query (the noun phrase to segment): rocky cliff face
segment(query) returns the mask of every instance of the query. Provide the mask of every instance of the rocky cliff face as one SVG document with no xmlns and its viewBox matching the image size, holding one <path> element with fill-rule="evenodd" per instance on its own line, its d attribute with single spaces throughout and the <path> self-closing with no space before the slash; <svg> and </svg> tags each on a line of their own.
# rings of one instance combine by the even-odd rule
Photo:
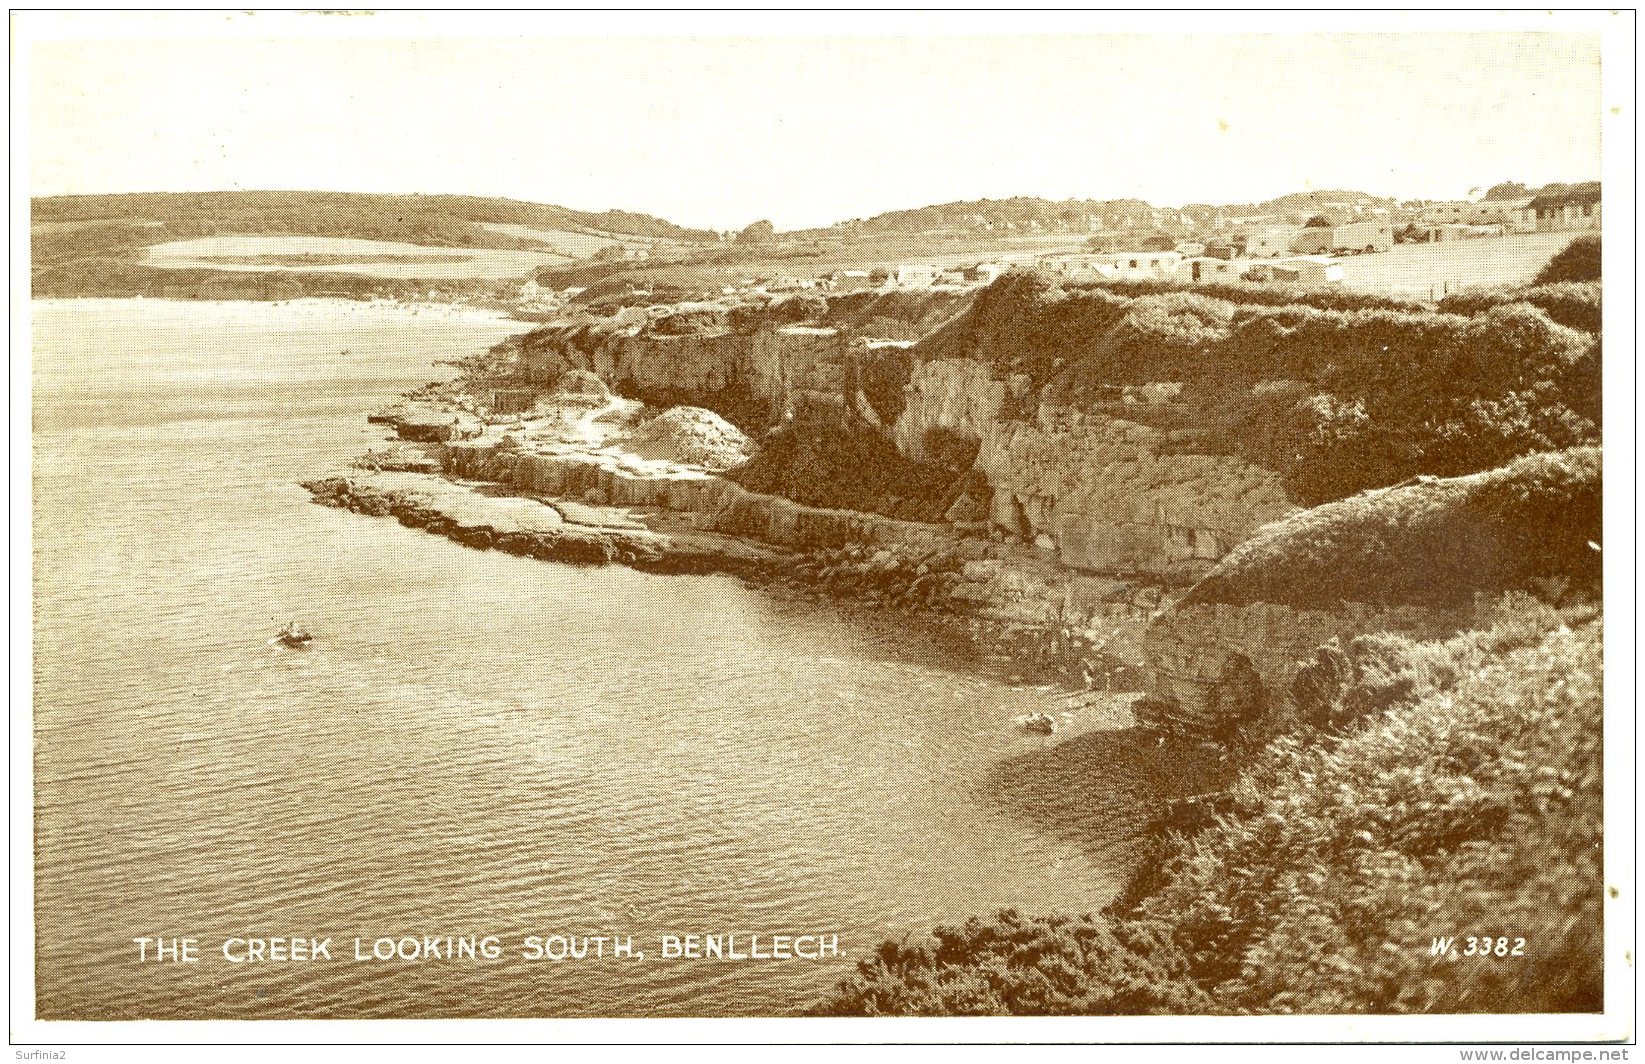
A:
<svg viewBox="0 0 1645 1064">
<path fill-rule="evenodd" d="M 1235 458 L 1172 450 L 1173 433 L 1117 414 L 1081 411 L 1039 400 L 1024 377 L 997 380 L 986 363 L 957 359 L 926 362 L 912 370 L 906 406 L 894 429 L 898 445 L 912 457 L 919 457 L 928 432 L 937 427 L 981 441 L 977 464 L 993 490 L 990 522 L 1009 535 L 1053 551 L 1064 564 L 1089 572 L 1179 575 L 1201 573 L 1255 529 L 1296 509 L 1276 474 Z M 1155 406 L 1148 398 L 1171 393 L 1164 388 L 1140 394 L 1136 407 Z"/>
<path fill-rule="evenodd" d="M 831 327 L 793 325 L 742 332 L 731 330 L 680 335 L 655 334 L 638 325 L 615 331 L 573 327 L 539 330 L 522 349 L 521 366 L 528 381 L 546 387 L 572 368 L 595 373 L 617 393 L 657 405 L 696 404 L 725 413 L 751 431 L 776 423 L 807 398 L 841 403 L 845 367 L 850 357 L 850 338 Z"/>
<path fill-rule="evenodd" d="M 1142 667 L 1141 631 L 1166 594 L 1156 583 L 1084 575 L 1031 547 L 967 536 L 943 525 L 904 521 L 856 511 L 807 506 L 782 497 L 751 491 L 726 478 L 695 470 L 644 471 L 626 467 L 620 458 L 603 451 L 525 452 L 491 437 L 449 443 L 440 450 L 446 472 L 456 477 L 505 484 L 530 497 L 619 508 L 629 512 L 664 512 L 666 528 L 714 534 L 769 545 L 814 560 L 803 565 L 814 581 L 834 589 L 960 615 L 998 635 L 1006 635 L 1041 654 L 1053 645 L 1063 665 L 1107 659 L 1135 668 Z"/>
<path fill-rule="evenodd" d="M 1158 696 L 1152 723 L 1182 730 L 1217 731 L 1248 722 L 1250 715 L 1284 706 L 1299 667 L 1324 643 L 1384 631 L 1421 641 L 1441 639 L 1475 626 L 1493 599 L 1509 592 L 1559 604 L 1600 600 L 1601 464 L 1597 448 L 1582 448 L 1521 458 L 1498 469 L 1456 478 L 1433 478 L 1340 500 L 1270 525 L 1229 554 L 1214 570 L 1150 623 L 1142 640 Z"/>
<path fill-rule="evenodd" d="M 1141 653 L 1148 663 L 1154 700 L 1141 715 L 1147 724 L 1176 732 L 1217 733 L 1249 723 L 1249 718 L 1286 702 L 1295 673 L 1324 644 L 1372 632 L 1395 632 L 1417 640 L 1443 639 L 1471 626 L 1474 612 L 1468 608 L 1382 607 L 1364 603 L 1340 603 L 1327 608 L 1304 609 L 1277 603 L 1260 602 L 1238 605 L 1223 603 L 1181 603 L 1166 610 L 1144 630 Z"/>
<path fill-rule="evenodd" d="M 981 443 L 976 465 L 993 492 L 986 521 L 1009 538 L 1052 551 L 1061 562 L 1083 572 L 1195 576 L 1262 525 L 1295 509 L 1275 474 L 1232 457 L 1192 453 L 1176 446 L 1173 432 L 1127 416 L 1133 407 L 1119 402 L 1113 412 L 1075 409 L 1047 402 L 1025 374 L 1001 376 L 988 362 L 959 358 L 924 361 L 909 353 L 907 381 L 891 431 L 902 454 L 924 462 L 932 431 L 938 429 Z M 795 325 L 662 336 L 638 324 L 624 329 L 566 328 L 539 330 L 524 347 L 520 363 L 528 380 L 546 387 L 571 368 L 591 371 L 622 395 L 660 405 L 686 403 L 709 406 L 755 431 L 780 422 L 804 402 L 827 402 L 867 414 L 873 409 L 854 387 L 863 343 L 830 326 Z M 1167 381 L 1154 389 L 1136 388 L 1136 410 L 1169 402 L 1174 390 Z"/>
<path fill-rule="evenodd" d="M 1182 293 L 1130 300 L 1107 291 L 1067 297 L 997 285 L 911 348 L 873 343 L 858 322 L 820 316 L 803 325 L 769 311 L 536 330 L 520 342 L 521 376 L 542 388 L 574 369 L 590 371 L 622 395 L 655 405 L 698 404 L 722 413 L 753 433 L 780 425 L 751 462 L 771 465 L 766 478 L 634 478 L 590 455 L 513 455 L 479 440 L 446 447 L 448 472 L 507 482 L 531 493 L 578 497 L 687 514 L 696 527 L 824 557 L 820 578 L 1033 631 L 1150 664 L 1164 725 L 1211 732 L 1288 687 L 1298 663 L 1327 641 L 1382 630 L 1436 639 L 1470 623 L 1473 595 L 1520 585 L 1486 571 L 1538 553 L 1530 522 L 1477 522 L 1413 540 L 1401 509 L 1467 514 L 1483 500 L 1507 513 L 1523 506 L 1461 479 L 1429 494 L 1302 509 L 1297 484 L 1346 485 L 1404 468 L 1383 453 L 1427 424 L 1398 402 L 1403 376 L 1389 372 L 1390 343 L 1426 353 L 1435 334 L 1479 357 L 1456 366 L 1582 364 L 1592 344 L 1523 310 L 1509 323 L 1430 315 L 1419 321 L 1389 310 L 1368 316 L 1300 308 L 1238 308 Z M 866 513 L 918 468 L 942 474 L 935 509 L 879 508 L 914 522 Z M 1439 602 L 1396 583 L 1452 565 L 1456 595 Z M 1340 588 L 1342 574 L 1382 572 L 1377 559 L 1396 541 L 1408 548 L 1404 571 Z M 1450 462 L 1499 463 L 1510 425 Z M 1561 514 L 1581 500 L 1513 474 L 1514 490 L 1530 498 L 1559 497 Z M 1359 554 L 1314 553 L 1314 535 L 1364 540 Z M 1514 321 L 1534 340 L 1527 355 L 1510 346 Z M 1488 407 L 1460 405 L 1489 381 L 1450 397 L 1469 418 Z M 803 416 L 816 404 L 830 404 L 838 422 Z M 1256 554 L 1227 563 L 1238 547 L 1260 541 Z M 868 435 L 879 450 L 843 445 Z"/>
</svg>

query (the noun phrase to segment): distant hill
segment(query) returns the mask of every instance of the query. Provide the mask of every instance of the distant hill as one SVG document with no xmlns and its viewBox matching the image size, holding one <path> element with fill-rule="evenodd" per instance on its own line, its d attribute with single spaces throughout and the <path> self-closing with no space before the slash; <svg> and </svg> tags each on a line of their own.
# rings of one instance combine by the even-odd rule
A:
<svg viewBox="0 0 1645 1064">
<path fill-rule="evenodd" d="M 867 234 L 918 233 L 949 231 L 1024 231 L 1081 232 L 1154 225 L 1156 209 L 1142 200 L 1049 200 L 1031 197 L 1017 197 L 1008 199 L 961 201 L 887 213 L 841 223 L 837 227 Z"/>
<path fill-rule="evenodd" d="M 1358 207 L 1394 207 L 1399 201 L 1391 197 L 1379 197 L 1362 191 L 1327 189 L 1293 193 L 1255 205 L 1261 209 L 1277 213 L 1293 211 L 1308 211 L 1327 208 Z"/>
<path fill-rule="evenodd" d="M 463 291 L 501 291 L 503 276 L 523 276 L 542 262 L 572 263 L 608 249 L 686 249 L 718 240 L 713 232 L 688 229 L 653 216 L 625 211 L 592 212 L 499 198 L 284 191 L 237 191 L 205 193 L 148 193 L 35 198 L 32 202 L 31 246 L 32 286 L 35 296 L 156 294 L 187 289 L 204 296 L 203 284 L 222 282 L 265 288 L 351 294 L 402 294 L 458 280 Z"/>
<path fill-rule="evenodd" d="M 1184 206 L 1155 206 L 1139 199 L 1092 200 L 1086 199 L 1051 200 L 1029 197 L 960 201 L 886 213 L 836 224 L 834 231 L 845 230 L 866 235 L 953 232 L 1083 233 L 1161 229 L 1172 231 L 1210 225 L 1219 217 L 1282 215 L 1396 206 L 1397 200 L 1352 190 L 1315 190 L 1295 193 L 1259 203 L 1216 205 L 1201 202 Z"/>
<path fill-rule="evenodd" d="M 148 193 L 37 198 L 31 202 L 37 264 L 73 256 L 214 235 L 296 235 L 375 240 L 443 247 L 529 248 L 544 241 L 496 227 L 609 234 L 617 236 L 697 242 L 716 239 L 711 232 L 687 229 L 653 216 L 621 211 L 592 212 L 499 198 L 280 191 L 237 191 L 206 193 Z"/>
</svg>

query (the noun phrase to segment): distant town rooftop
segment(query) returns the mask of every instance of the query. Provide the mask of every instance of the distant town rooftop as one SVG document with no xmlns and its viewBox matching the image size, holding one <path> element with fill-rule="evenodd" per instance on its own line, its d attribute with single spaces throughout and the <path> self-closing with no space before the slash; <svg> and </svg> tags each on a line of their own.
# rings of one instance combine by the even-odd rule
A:
<svg viewBox="0 0 1645 1064">
<path fill-rule="evenodd" d="M 1568 205 L 1589 206 L 1601 202 L 1601 182 L 1586 182 L 1568 186 L 1552 188 L 1545 188 L 1530 201 L 1530 206 L 1540 209 L 1556 208 Z"/>
</svg>

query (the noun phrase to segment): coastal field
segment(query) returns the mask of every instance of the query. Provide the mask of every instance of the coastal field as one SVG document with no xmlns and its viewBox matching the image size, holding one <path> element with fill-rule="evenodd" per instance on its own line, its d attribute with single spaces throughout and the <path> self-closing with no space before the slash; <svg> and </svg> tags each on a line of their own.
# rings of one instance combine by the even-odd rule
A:
<svg viewBox="0 0 1645 1064">
<path fill-rule="evenodd" d="M 571 256 L 556 251 L 432 246 L 394 242 L 314 236 L 257 236 L 226 235 L 163 243 L 144 249 L 144 265 L 175 269 L 213 269 L 254 272 L 311 272 L 319 269 L 386 278 L 498 278 L 524 275 L 541 266 L 571 262 Z"/>
<path fill-rule="evenodd" d="M 660 249 L 682 247 L 678 241 L 592 231 L 557 230 L 505 223 L 477 222 L 476 227 L 487 231 L 534 242 L 555 253 L 571 259 L 586 258 L 614 245 L 651 247 Z"/>
<path fill-rule="evenodd" d="M 1509 235 L 1504 237 L 1417 244 L 1397 244 L 1390 252 L 1344 257 L 1344 287 L 1434 300 L 1467 287 L 1528 284 L 1553 255 L 1566 246 L 1576 234 L 1566 232 Z"/>
</svg>

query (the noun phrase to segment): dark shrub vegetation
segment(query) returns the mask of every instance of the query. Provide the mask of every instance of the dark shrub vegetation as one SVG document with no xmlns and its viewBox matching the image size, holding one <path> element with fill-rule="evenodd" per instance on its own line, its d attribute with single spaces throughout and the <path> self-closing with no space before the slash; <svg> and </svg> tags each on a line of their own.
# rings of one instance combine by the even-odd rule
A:
<svg viewBox="0 0 1645 1064">
<path fill-rule="evenodd" d="M 791 420 L 767 433 L 752 459 L 727 475 L 753 491 L 784 496 L 806 505 L 859 510 L 911 521 L 938 521 L 965 489 L 964 468 L 932 462 L 912 462 L 901 454 L 890 436 L 831 402 L 802 403 Z M 975 443 L 969 452 L 974 460 Z"/>
<path fill-rule="evenodd" d="M 903 411 L 906 403 L 905 389 L 911 378 L 912 361 L 905 349 L 898 347 L 877 347 L 857 346 L 846 366 L 848 394 L 861 391 L 883 425 L 892 425 Z"/>
<path fill-rule="evenodd" d="M 1290 288 L 1254 283 L 1191 283 L 1163 280 L 1111 280 L 1080 286 L 1075 289 L 1101 289 L 1121 296 L 1134 297 L 1189 291 L 1239 305 L 1282 306 L 1300 305 L 1327 310 L 1387 310 L 1411 313 L 1434 310 L 1433 303 L 1351 290 Z"/>
<path fill-rule="evenodd" d="M 1390 638 L 1357 649 L 1359 676 L 1338 699 L 1361 703 L 1348 713 L 1372 714 L 1364 727 L 1334 742 L 1277 741 L 1241 776 L 1228 813 L 1185 845 L 1169 872 L 1170 884 L 1140 904 L 1131 918 L 1171 930 L 1199 985 L 1229 1012 L 1591 1011 L 1600 1005 L 1601 629 L 1596 621 L 1572 630 L 1542 616 L 1542 632 L 1521 618 L 1441 644 L 1411 644 Z M 1459 932 L 1547 942 L 1509 966 L 1431 955 L 1434 928 L 1454 928 Z"/>
<path fill-rule="evenodd" d="M 1601 279 L 1602 258 L 1601 251 L 1601 239 L 1599 234 L 1582 234 L 1577 236 L 1548 262 L 1535 278 L 1534 284 L 1539 285 L 1567 282 L 1597 281 Z"/>
<path fill-rule="evenodd" d="M 1528 456 L 1489 472 L 1372 492 L 1296 513 L 1236 547 L 1184 597 L 1184 602 L 1281 603 L 1300 608 L 1328 607 L 1342 602 L 1447 607 L 1467 605 L 1477 593 L 1546 588 L 1548 581 L 1562 581 L 1574 593 L 1597 593 L 1601 574 L 1602 467 L 1598 447 Z"/>
<path fill-rule="evenodd" d="M 1170 836 L 1143 881 L 1103 918 L 1024 918 L 1012 912 L 938 931 L 930 943 L 886 943 L 816 1011 L 829 1014 L 1401 1013 L 1598 1011 L 1602 1005 L 1601 731 L 1603 630 L 1596 620 L 1517 598 L 1500 603 L 1497 622 L 1440 644 L 1373 636 L 1324 654 L 1311 673 L 1318 694 L 1310 704 L 1333 734 L 1308 736 L 1308 724 L 1270 744 L 1240 775 L 1209 824 L 1190 837 Z M 1468 936 L 1490 937 L 1491 962 L 1467 955 Z M 1455 955 L 1433 948 L 1435 936 L 1454 937 Z"/>
<path fill-rule="evenodd" d="M 1471 316 L 1482 313 L 1494 307 L 1512 303 L 1527 303 L 1544 311 L 1553 321 L 1568 327 L 1594 333 L 1602 330 L 1602 284 L 1597 281 L 1570 281 L 1513 288 L 1471 289 L 1444 297 L 1438 304 L 1440 311 Z"/>
<path fill-rule="evenodd" d="M 817 1013 L 828 1015 L 1093 1015 L 1156 1012 L 1187 1014 L 1209 1011 L 1210 1000 L 1187 978 L 1187 967 L 1168 935 L 1130 923 L 1111 924 L 1089 917 L 1023 917 L 1008 909 L 989 921 L 972 918 L 962 926 L 937 928 L 929 941 L 916 944 L 885 942 Z"/>
</svg>

